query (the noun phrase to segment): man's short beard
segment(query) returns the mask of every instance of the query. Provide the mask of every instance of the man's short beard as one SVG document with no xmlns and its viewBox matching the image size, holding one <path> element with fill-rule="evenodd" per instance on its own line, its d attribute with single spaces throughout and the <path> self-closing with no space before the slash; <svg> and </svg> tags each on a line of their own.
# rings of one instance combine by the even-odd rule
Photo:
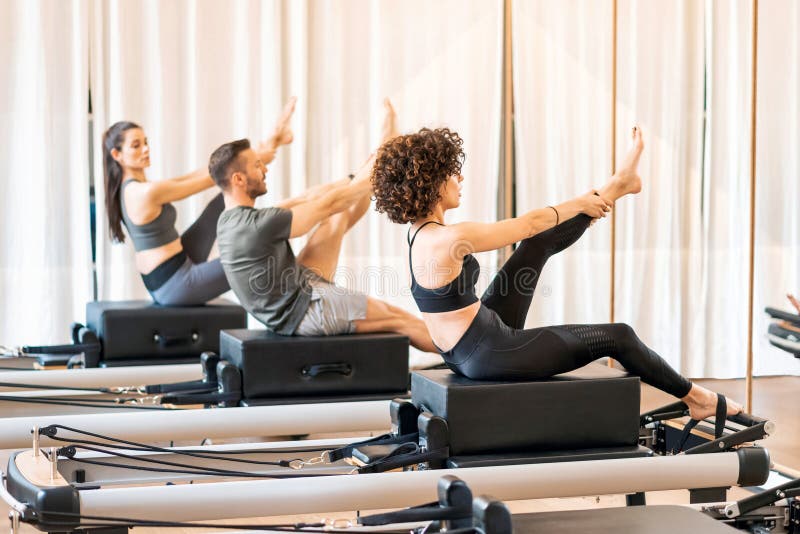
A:
<svg viewBox="0 0 800 534">
<path fill-rule="evenodd" d="M 251 199 L 255 199 L 263 195 L 267 192 L 265 187 L 262 187 L 257 184 L 257 182 L 253 181 L 251 182 L 249 178 L 246 189 L 246 193 Z"/>
</svg>

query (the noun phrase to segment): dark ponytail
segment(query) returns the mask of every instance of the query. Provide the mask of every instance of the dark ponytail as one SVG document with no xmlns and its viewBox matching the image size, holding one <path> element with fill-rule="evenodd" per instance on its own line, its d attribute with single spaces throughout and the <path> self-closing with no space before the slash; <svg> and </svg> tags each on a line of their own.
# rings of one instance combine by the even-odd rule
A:
<svg viewBox="0 0 800 534">
<path fill-rule="evenodd" d="M 114 124 L 103 134 L 103 160 L 106 210 L 108 218 L 109 232 L 112 241 L 121 243 L 125 241 L 125 236 L 122 230 L 121 190 L 123 171 L 121 166 L 112 156 L 111 152 L 114 148 L 121 150 L 125 132 L 131 129 L 137 129 L 141 127 L 133 122 L 121 121 Z"/>
</svg>

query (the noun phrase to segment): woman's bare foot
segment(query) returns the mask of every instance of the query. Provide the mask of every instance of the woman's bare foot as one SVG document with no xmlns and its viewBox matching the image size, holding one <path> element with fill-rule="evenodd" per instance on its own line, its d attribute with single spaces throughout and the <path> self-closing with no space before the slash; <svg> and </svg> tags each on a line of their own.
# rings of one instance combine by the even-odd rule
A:
<svg viewBox="0 0 800 534">
<path fill-rule="evenodd" d="M 694 383 L 688 395 L 681 399 L 689 407 L 690 417 L 700 420 L 716 415 L 717 401 L 717 394 Z M 733 400 L 727 399 L 727 416 L 735 415 L 742 412 L 742 406 Z"/>
<path fill-rule="evenodd" d="M 399 133 L 396 123 L 396 113 L 390 100 L 386 98 L 383 103 L 384 107 L 384 119 L 382 127 L 381 140 L 382 144 L 400 134 Z"/>
<path fill-rule="evenodd" d="M 639 193 L 642 189 L 642 181 L 638 173 L 637 169 L 644 146 L 641 129 L 635 126 L 632 130 L 631 138 L 632 144 L 619 166 L 615 174 L 603 188 L 597 192 L 600 196 L 612 202 L 626 195 Z"/>
</svg>

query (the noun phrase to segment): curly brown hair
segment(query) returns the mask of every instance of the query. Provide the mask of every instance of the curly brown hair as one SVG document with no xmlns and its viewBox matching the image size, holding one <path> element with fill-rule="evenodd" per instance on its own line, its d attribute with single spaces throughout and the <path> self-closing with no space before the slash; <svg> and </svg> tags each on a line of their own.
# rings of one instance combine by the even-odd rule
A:
<svg viewBox="0 0 800 534">
<path fill-rule="evenodd" d="M 440 189 L 450 176 L 460 174 L 465 155 L 462 148 L 463 140 L 457 133 L 446 128 L 431 129 L 424 128 L 416 133 L 395 137 L 382 145 L 378 150 L 371 180 L 376 200 L 376 208 L 378 212 L 386 213 L 391 221 L 402 224 L 418 220 L 430 214 L 441 198 Z"/>
</svg>

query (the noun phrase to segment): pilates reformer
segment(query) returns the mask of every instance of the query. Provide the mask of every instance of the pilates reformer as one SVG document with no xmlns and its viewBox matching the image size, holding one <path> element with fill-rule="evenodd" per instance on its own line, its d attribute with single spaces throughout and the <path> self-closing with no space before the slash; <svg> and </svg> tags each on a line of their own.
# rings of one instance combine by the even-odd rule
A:
<svg viewBox="0 0 800 534">
<path fill-rule="evenodd" d="M 232 329 L 219 332 L 220 354 L 205 352 L 199 357 L 200 365 L 155 365 L 37 372 L 23 371 L 0 373 L 0 417 L 40 414 L 46 415 L 168 409 L 203 406 L 209 407 L 256 406 L 274 404 L 333 402 L 359 402 L 389 399 L 406 394 L 408 389 L 408 339 L 391 333 L 316 338 L 279 336 L 263 330 Z M 373 357 L 379 351 L 382 358 Z"/>
<path fill-rule="evenodd" d="M 190 363 L 195 363 L 202 352 L 219 352 L 219 332 L 224 329 L 246 328 L 247 316 L 244 308 L 219 298 L 202 306 L 182 307 L 162 307 L 147 301 L 91 301 L 86 304 L 86 324 L 73 323 L 68 330 L 72 344 L 14 347 L 0 347 L 0 367 L 4 370 L 16 370 L 38 368 L 82 368 Z"/>
<path fill-rule="evenodd" d="M 770 307 L 766 307 L 765 311 L 770 317 L 777 320 L 773 322 L 768 326 L 767 339 L 772 345 L 792 354 L 795 358 L 800 358 L 800 315 Z"/>
<path fill-rule="evenodd" d="M 692 488 L 694 501 L 717 494 L 732 485 L 760 485 L 766 480 L 770 463 L 767 451 L 747 444 L 772 432 L 769 422 L 745 415 L 729 417 L 745 428 L 735 431 L 717 423 L 724 435 L 675 455 L 659 456 L 639 443 L 638 379 L 596 364 L 588 369 L 542 381 L 506 383 L 472 382 L 438 370 L 412 374 L 412 399 L 391 402 L 392 434 L 344 445 L 343 440 L 203 447 L 198 449 L 157 449 L 132 440 L 156 436 L 137 426 L 113 437 L 102 431 L 102 415 L 93 417 L 94 429 L 53 425 L 37 428 L 32 449 L 14 455 L 8 463 L 8 498 L 27 504 L 20 517 L 48 531 L 55 502 L 67 513 L 85 516 L 154 517 L 170 521 L 203 520 L 410 506 L 428 497 L 425 489 L 443 474 L 456 474 L 471 484 L 504 500 L 620 493 L 629 495 L 628 504 L 644 504 L 644 491 Z M 651 428 L 685 413 L 685 407 L 672 405 L 640 417 Z M 292 423 L 305 406 L 272 406 L 247 409 L 247 415 L 266 409 L 278 410 Z M 176 486 L 124 488 L 115 485 L 159 481 L 166 481 L 185 482 Z M 520 406 L 549 408 L 511 411 L 496 408 L 505 405 Z M 125 416 L 125 423 L 144 417 L 152 414 L 134 414 Z M 235 409 L 199 413 L 230 415 Z M 331 410 L 320 422 L 336 422 Z M 216 431 L 217 422 L 206 421 L 209 431 Z M 249 480 L 245 478 L 277 478 L 286 480 Z M 191 503 L 193 512 L 182 508 L 183 503 Z M 45 454 L 40 448 L 57 444 Z M 194 428 L 196 438 L 205 432 Z M 550 405 L 536 401 L 550 398 Z"/>
<path fill-rule="evenodd" d="M 361 527 L 403 527 L 418 534 L 425 532 L 471 532 L 477 534 L 595 533 L 599 534 L 628 533 L 669 534 L 689 532 L 720 534 L 747 531 L 753 533 L 793 533 L 797 531 L 800 517 L 800 503 L 795 499 L 800 492 L 800 480 L 795 480 L 735 502 L 715 503 L 710 505 L 682 506 L 670 505 L 602 508 L 596 509 L 512 514 L 505 503 L 485 494 L 474 498 L 471 489 L 463 480 L 450 474 L 439 479 L 437 486 L 437 500 L 431 503 L 390 512 L 361 516 L 345 525 L 357 525 Z"/>
</svg>

